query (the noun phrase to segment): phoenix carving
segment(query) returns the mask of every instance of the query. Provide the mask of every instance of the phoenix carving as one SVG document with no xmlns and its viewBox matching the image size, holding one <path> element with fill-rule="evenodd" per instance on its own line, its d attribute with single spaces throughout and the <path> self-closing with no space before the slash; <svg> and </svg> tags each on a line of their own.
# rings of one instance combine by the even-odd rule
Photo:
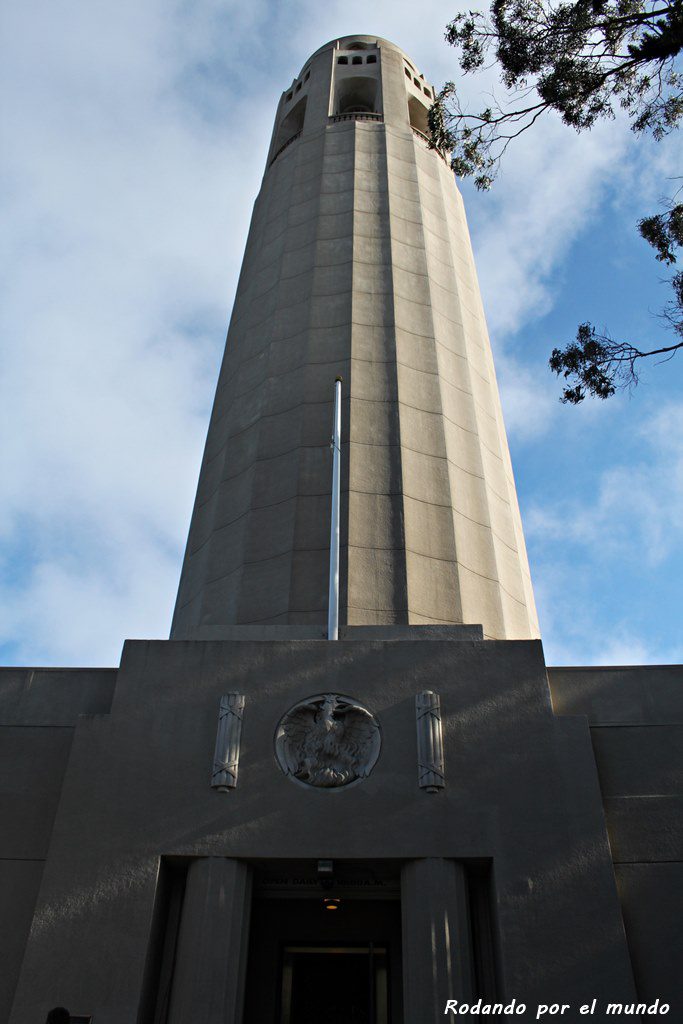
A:
<svg viewBox="0 0 683 1024">
<path fill-rule="evenodd" d="M 369 775 L 378 757 L 381 740 L 379 727 L 373 715 L 360 704 L 336 694 L 329 693 L 307 699 L 294 707 L 281 719 L 276 736 L 276 751 L 279 763 L 285 773 L 311 786 L 328 788 L 341 787 Z"/>
</svg>

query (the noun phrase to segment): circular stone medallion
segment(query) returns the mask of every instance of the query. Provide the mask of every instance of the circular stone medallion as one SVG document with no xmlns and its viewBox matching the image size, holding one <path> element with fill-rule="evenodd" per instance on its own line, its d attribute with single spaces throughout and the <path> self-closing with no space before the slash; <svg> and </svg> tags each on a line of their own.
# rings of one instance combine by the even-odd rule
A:
<svg viewBox="0 0 683 1024">
<path fill-rule="evenodd" d="M 275 748 L 277 760 L 284 774 L 306 785 L 323 788 L 338 788 L 347 786 L 368 776 L 374 767 L 380 752 L 381 738 L 378 722 L 366 708 L 348 697 L 330 693 L 311 696 L 293 706 L 280 720 L 275 734 Z"/>
</svg>

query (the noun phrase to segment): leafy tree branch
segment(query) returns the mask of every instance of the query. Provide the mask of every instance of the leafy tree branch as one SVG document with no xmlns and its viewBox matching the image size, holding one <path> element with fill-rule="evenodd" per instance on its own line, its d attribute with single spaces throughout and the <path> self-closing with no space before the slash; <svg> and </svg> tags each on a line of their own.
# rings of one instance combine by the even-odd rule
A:
<svg viewBox="0 0 683 1024">
<path fill-rule="evenodd" d="M 683 271 L 677 271 L 671 279 L 673 295 L 659 316 L 677 339 L 674 344 L 644 350 L 631 343 L 614 340 L 606 332 L 598 333 L 590 322 L 579 325 L 575 340 L 564 347 L 553 349 L 549 361 L 550 369 L 567 381 L 561 399 L 562 403 L 579 404 L 587 395 L 604 399 L 614 394 L 616 390 L 633 387 L 638 383 L 640 360 L 661 355 L 664 361 L 673 357 L 683 346 Z M 683 247 L 683 204 L 671 205 L 667 212 L 642 219 L 639 223 L 640 235 L 655 248 L 657 260 L 668 265 L 676 263 L 676 249 Z"/>
<path fill-rule="evenodd" d="M 460 67 L 465 74 L 481 70 L 489 61 L 497 63 L 508 97 L 503 105 L 494 100 L 477 113 L 463 108 L 455 84 L 449 81 L 439 93 L 429 115 L 432 147 L 450 152 L 452 169 L 461 177 L 471 176 L 478 189 L 490 189 L 507 147 L 549 111 L 555 111 L 567 125 L 578 131 L 589 129 L 601 118 L 614 118 L 617 109 L 624 110 L 635 133 L 650 133 L 657 141 L 679 126 L 683 115 L 683 77 L 678 67 L 683 41 L 683 0 L 574 0 L 566 3 L 549 0 L 493 0 L 488 16 L 478 10 L 458 14 L 446 29 L 446 40 L 458 50 Z M 568 381 L 562 401 L 578 403 L 588 394 L 606 399 L 618 389 L 637 383 L 640 359 L 660 355 L 670 358 L 683 344 L 683 272 L 671 277 L 674 296 L 661 313 L 662 321 L 677 334 L 677 344 L 646 350 L 597 332 L 590 322 L 580 325 L 575 342 L 552 352 L 550 367 Z M 666 212 L 641 219 L 640 234 L 654 247 L 657 259 L 668 266 L 676 262 L 675 250 L 683 244 L 683 204 L 670 204 Z"/>
</svg>

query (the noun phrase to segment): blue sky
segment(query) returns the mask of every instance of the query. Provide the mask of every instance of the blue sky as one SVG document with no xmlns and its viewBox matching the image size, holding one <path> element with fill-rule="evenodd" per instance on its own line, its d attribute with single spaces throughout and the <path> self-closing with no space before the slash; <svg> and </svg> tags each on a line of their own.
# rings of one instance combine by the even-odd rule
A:
<svg viewBox="0 0 683 1024">
<path fill-rule="evenodd" d="M 66 0 L 55 6 L 28 0 L 4 8 L 0 81 L 4 162 L 0 174 L 0 202 L 3 208 L 0 415 L 0 664 L 116 665 L 125 637 L 167 637 L 211 402 L 252 205 L 260 184 L 277 100 L 312 51 L 329 39 L 354 32 L 383 35 L 403 46 L 435 85 L 457 75 L 453 52 L 443 43 L 443 27 L 458 4 L 390 2 L 336 2 L 214 2 Z M 635 232 L 635 223 L 674 188 L 680 137 L 655 144 L 633 136 L 619 119 L 580 136 L 551 120 L 510 152 L 499 182 L 486 196 L 463 186 L 501 387 L 548 664 L 608 664 L 683 662 L 680 610 L 683 585 L 683 359 L 647 369 L 636 393 L 570 410 L 558 402 L 560 387 L 545 367 L 550 347 L 571 337 L 585 318 L 644 344 L 661 342 L 662 328 L 651 314 L 665 302 L 664 272 Z M 495 81 L 487 75 L 462 82 L 473 104 Z"/>
</svg>

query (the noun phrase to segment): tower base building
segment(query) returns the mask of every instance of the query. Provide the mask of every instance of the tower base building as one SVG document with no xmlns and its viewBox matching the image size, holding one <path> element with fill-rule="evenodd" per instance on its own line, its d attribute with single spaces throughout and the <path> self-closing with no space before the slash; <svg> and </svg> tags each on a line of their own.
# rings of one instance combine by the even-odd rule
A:
<svg viewBox="0 0 683 1024">
<path fill-rule="evenodd" d="M 462 205 L 446 160 L 428 145 L 426 112 L 434 90 L 404 53 L 386 40 L 358 35 L 329 43 L 312 56 L 280 101 L 263 186 L 257 199 L 206 447 L 170 641 L 126 641 L 119 669 L 0 669 L 0 739 L 4 764 L 0 795 L 0 1021 L 36 1024 L 56 1005 L 93 1024 L 427 1024 L 458 1017 L 577 1022 L 658 1017 L 683 1022 L 681 993 L 683 667 L 547 668 L 544 661 L 503 422 Z M 340 610 L 339 640 L 327 640 L 332 398 L 336 375 L 343 377 Z"/>
</svg>

